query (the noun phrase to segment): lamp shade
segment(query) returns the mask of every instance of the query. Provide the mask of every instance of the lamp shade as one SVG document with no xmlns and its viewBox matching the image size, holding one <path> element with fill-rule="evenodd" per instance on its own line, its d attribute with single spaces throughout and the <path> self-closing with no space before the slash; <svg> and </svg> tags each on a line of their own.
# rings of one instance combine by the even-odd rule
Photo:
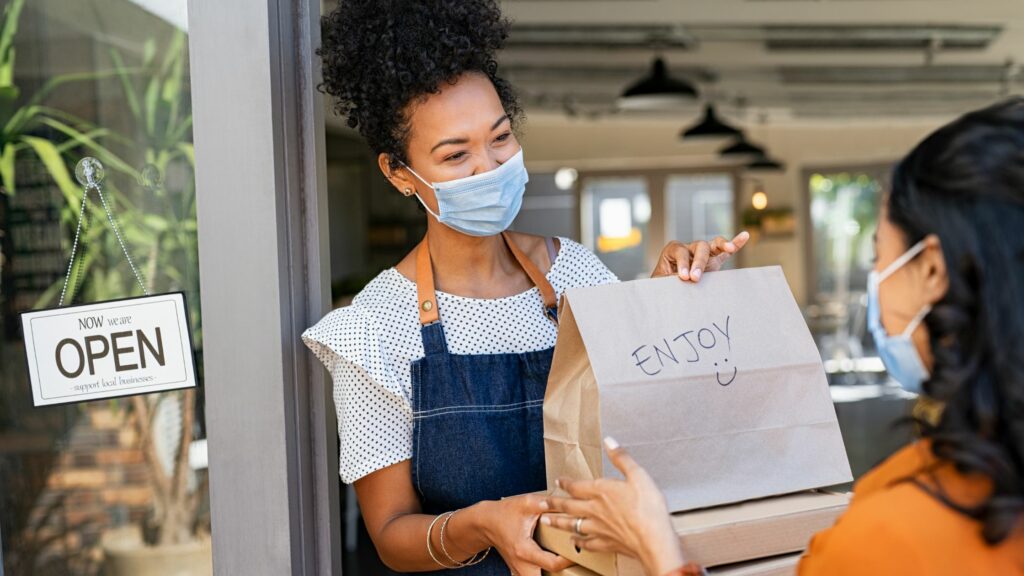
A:
<svg viewBox="0 0 1024 576">
<path fill-rule="evenodd" d="M 624 91 L 618 101 L 619 106 L 623 108 L 641 108 L 655 106 L 659 104 L 669 104 L 685 100 L 691 100 L 697 97 L 698 92 L 695 86 L 689 82 L 669 76 L 666 65 L 663 59 L 659 57 L 654 59 L 650 74 L 629 86 Z"/>
<path fill-rule="evenodd" d="M 720 138 L 741 137 L 742 133 L 739 129 L 724 122 L 718 118 L 714 106 L 709 103 L 705 109 L 705 115 L 697 124 L 683 131 L 681 136 L 684 140 L 710 138 Z"/>
<path fill-rule="evenodd" d="M 719 153 L 721 157 L 731 158 L 752 157 L 756 159 L 766 155 L 765 149 L 751 143 L 742 136 L 734 142 L 720 149 Z"/>
<path fill-rule="evenodd" d="M 750 171 L 781 171 L 785 169 L 785 165 L 778 161 L 767 156 L 762 156 L 747 165 L 746 169 Z"/>
</svg>

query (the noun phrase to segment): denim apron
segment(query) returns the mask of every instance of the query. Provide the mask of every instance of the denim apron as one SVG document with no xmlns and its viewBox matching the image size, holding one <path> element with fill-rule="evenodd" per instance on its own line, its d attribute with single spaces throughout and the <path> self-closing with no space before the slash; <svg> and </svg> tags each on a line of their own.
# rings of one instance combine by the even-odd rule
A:
<svg viewBox="0 0 1024 576">
<path fill-rule="evenodd" d="M 413 482 L 420 499 L 423 513 L 434 515 L 470 506 L 478 502 L 543 490 L 546 486 L 543 438 L 542 405 L 554 348 L 534 352 L 468 355 L 451 354 L 447 347 L 437 308 L 428 244 L 425 238 L 417 249 L 417 286 L 422 339 L 425 356 L 411 364 L 411 387 L 414 416 L 412 469 Z M 556 294 L 545 277 L 504 232 L 504 240 L 518 263 L 541 293 L 546 314 L 557 324 Z M 484 561 L 472 567 L 438 572 L 471 575 L 508 575 L 510 571 L 498 553 L 492 550 Z"/>
</svg>

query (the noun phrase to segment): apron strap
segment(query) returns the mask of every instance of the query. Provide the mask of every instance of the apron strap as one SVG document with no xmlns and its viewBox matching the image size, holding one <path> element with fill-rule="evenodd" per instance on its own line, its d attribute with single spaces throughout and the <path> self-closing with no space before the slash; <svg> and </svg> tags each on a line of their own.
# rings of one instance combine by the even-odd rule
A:
<svg viewBox="0 0 1024 576">
<path fill-rule="evenodd" d="M 557 258 L 557 251 L 554 245 L 553 237 L 545 237 L 545 243 L 547 248 L 549 259 L 549 269 L 553 267 L 554 263 Z"/>
<path fill-rule="evenodd" d="M 540 292 L 542 297 L 545 309 L 557 308 L 557 301 L 554 289 L 540 270 L 521 250 L 513 241 L 507 232 L 503 232 L 502 236 L 517 261 Z"/>
<path fill-rule="evenodd" d="M 436 303 L 436 295 L 427 237 L 425 237 L 417 248 L 417 263 L 416 280 L 418 296 L 419 317 L 421 325 L 426 325 L 439 321 L 439 316 Z"/>
<path fill-rule="evenodd" d="M 425 236 L 417 248 L 416 261 L 416 278 L 419 313 L 419 318 L 421 325 L 431 324 L 439 320 L 433 274 L 427 237 Z M 507 232 L 503 232 L 502 237 L 516 260 L 540 292 L 546 312 L 550 315 L 557 309 L 557 300 L 555 292 L 550 283 L 539 269 L 512 240 Z"/>
</svg>

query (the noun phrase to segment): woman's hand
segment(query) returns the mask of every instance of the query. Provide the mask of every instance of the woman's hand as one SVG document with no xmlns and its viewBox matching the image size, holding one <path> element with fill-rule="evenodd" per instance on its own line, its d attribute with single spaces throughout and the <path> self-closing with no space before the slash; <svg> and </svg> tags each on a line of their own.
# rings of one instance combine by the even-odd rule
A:
<svg viewBox="0 0 1024 576">
<path fill-rule="evenodd" d="M 673 275 L 677 275 L 681 280 L 698 282 L 703 272 L 719 270 L 726 260 L 741 249 L 747 242 L 750 236 L 748 232 L 744 231 L 736 235 L 730 242 L 723 237 L 719 236 L 710 241 L 696 241 L 686 244 L 674 241 L 667 244 L 662 251 L 652 277 L 659 277 Z"/>
<path fill-rule="evenodd" d="M 604 443 L 610 460 L 624 475 L 625 481 L 605 478 L 591 481 L 575 481 L 568 479 L 559 479 L 559 485 L 570 494 L 571 498 L 549 497 L 551 511 L 562 514 L 547 514 L 542 517 L 542 522 L 573 534 L 573 541 L 579 549 L 620 553 L 640 559 L 647 573 L 655 576 L 664 574 L 683 565 L 683 559 L 677 536 L 672 526 L 664 497 L 647 472 L 641 467 L 610 437 Z"/>
<path fill-rule="evenodd" d="M 489 504 L 488 517 L 485 530 L 487 539 L 508 565 L 513 575 L 520 576 L 540 576 L 542 570 L 549 572 L 557 572 L 572 566 L 573 562 L 560 557 L 544 550 L 534 541 L 533 536 L 539 518 L 542 513 L 549 511 L 549 504 L 543 496 L 531 494 L 506 498 Z"/>
</svg>

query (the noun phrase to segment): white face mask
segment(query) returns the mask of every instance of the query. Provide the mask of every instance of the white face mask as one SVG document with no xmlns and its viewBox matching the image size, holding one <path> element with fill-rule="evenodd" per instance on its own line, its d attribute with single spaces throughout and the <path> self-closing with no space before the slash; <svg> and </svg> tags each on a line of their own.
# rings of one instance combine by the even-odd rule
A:
<svg viewBox="0 0 1024 576">
<path fill-rule="evenodd" d="M 444 182 L 429 183 L 406 165 L 409 171 L 433 190 L 437 201 L 439 214 L 435 214 L 417 194 L 419 200 L 426 210 L 440 222 L 462 233 L 473 236 L 489 236 L 501 233 L 509 227 L 519 212 L 528 177 L 523 160 L 523 151 L 521 147 L 518 152 L 501 165 L 490 171 Z"/>
<path fill-rule="evenodd" d="M 878 353 L 891 377 L 899 383 L 901 387 L 910 392 L 920 393 L 922 385 L 930 376 L 911 338 L 912 334 L 931 310 L 931 305 L 925 305 L 915 316 L 901 334 L 889 335 L 882 324 L 879 297 L 879 284 L 925 249 L 925 241 L 921 240 L 893 262 L 880 273 L 873 271 L 868 276 L 868 306 L 867 317 L 868 327 L 874 339 Z"/>
</svg>

